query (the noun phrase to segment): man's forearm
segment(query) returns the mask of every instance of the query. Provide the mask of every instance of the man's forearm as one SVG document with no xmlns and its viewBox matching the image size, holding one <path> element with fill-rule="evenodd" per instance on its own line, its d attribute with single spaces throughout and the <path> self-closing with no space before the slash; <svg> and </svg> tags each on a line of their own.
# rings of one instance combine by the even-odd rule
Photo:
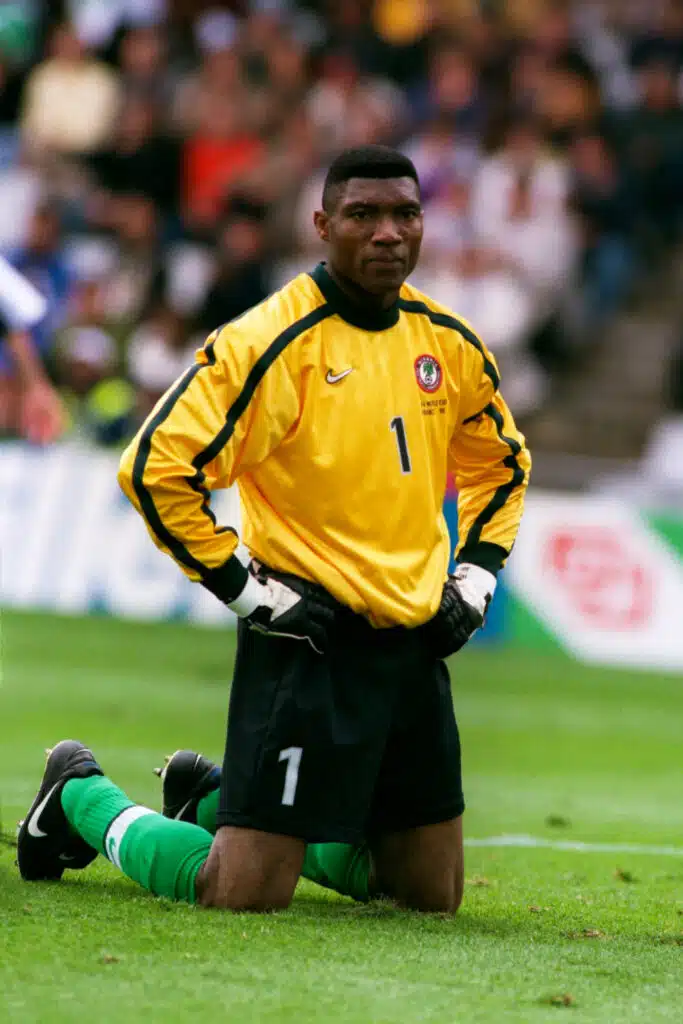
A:
<svg viewBox="0 0 683 1024">
<path fill-rule="evenodd" d="M 20 384 L 27 389 L 36 383 L 47 382 L 47 378 L 43 365 L 28 333 L 16 330 L 9 333 L 6 340 L 9 347 Z"/>
</svg>

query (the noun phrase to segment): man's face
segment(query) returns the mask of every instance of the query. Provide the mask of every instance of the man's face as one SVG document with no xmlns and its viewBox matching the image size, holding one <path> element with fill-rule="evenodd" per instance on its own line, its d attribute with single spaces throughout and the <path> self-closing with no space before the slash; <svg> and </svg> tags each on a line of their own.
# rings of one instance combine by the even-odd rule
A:
<svg viewBox="0 0 683 1024">
<path fill-rule="evenodd" d="M 329 244 L 331 265 L 339 273 L 367 292 L 378 295 L 396 292 L 415 267 L 418 259 L 423 233 L 423 217 L 417 184 L 410 176 L 386 179 L 352 178 L 338 188 L 332 209 L 315 213 L 315 224 L 321 239 Z"/>
</svg>

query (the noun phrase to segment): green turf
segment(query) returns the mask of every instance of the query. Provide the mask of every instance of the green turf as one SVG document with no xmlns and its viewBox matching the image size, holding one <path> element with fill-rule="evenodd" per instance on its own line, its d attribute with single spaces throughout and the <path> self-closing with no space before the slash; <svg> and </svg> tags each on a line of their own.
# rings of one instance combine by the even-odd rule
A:
<svg viewBox="0 0 683 1024">
<path fill-rule="evenodd" d="M 60 885 L 20 883 L 9 847 L 0 848 L 0 1022 L 136 1021 L 335 1022 L 350 1024 L 425 1022 L 647 1022 L 683 1020 L 683 858 L 509 849 L 468 849 L 466 902 L 456 919 L 402 913 L 387 904 L 361 907 L 303 882 L 290 912 L 268 917 L 211 913 L 150 898 L 103 861 Z M 683 683 L 678 677 L 581 669 L 565 657 L 475 651 L 454 659 L 456 704 L 463 736 L 468 835 L 480 837 L 508 832 L 591 841 L 683 844 L 683 801 L 681 797 L 681 722 Z M 7 613 L 3 617 L 3 689 L 0 693 L 0 794 L 6 831 L 31 801 L 41 772 L 42 748 L 71 734 L 92 744 L 107 771 L 137 799 L 156 806 L 160 795 L 151 768 L 177 746 L 192 745 L 216 756 L 221 752 L 233 644 L 231 635 L 173 624 L 154 626 Z"/>
</svg>

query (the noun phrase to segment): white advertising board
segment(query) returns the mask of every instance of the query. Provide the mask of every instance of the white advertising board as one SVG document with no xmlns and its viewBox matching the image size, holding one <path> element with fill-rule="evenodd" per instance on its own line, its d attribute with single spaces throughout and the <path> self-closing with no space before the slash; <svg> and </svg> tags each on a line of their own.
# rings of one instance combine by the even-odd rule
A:
<svg viewBox="0 0 683 1024">
<path fill-rule="evenodd" d="M 683 563 L 635 510 L 609 499 L 532 491 L 528 496 L 522 527 L 505 575 L 508 586 L 578 659 L 596 663 L 683 671 Z"/>
<path fill-rule="evenodd" d="M 17 444 L 0 444 L 0 601 L 6 606 L 49 609 L 66 613 L 100 611 L 117 616 L 146 619 L 183 618 L 205 623 L 220 622 L 234 623 L 234 616 L 204 588 L 188 580 L 171 558 L 155 548 L 139 515 L 121 492 L 117 482 L 118 456 L 108 452 L 94 452 L 63 444 L 43 450 Z M 220 522 L 237 525 L 240 516 L 236 492 L 217 492 L 213 505 Z"/>
</svg>

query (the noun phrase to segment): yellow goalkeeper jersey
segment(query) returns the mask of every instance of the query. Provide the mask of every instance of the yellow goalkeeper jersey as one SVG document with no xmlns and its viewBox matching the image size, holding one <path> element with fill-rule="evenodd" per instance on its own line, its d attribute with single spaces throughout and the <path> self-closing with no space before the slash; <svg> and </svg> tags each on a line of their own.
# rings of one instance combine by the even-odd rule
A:
<svg viewBox="0 0 683 1024">
<path fill-rule="evenodd" d="M 530 456 L 500 393 L 496 363 L 468 324 L 406 283 L 392 308 L 368 314 L 349 301 L 321 264 L 310 274 L 301 274 L 258 306 L 212 333 L 192 366 L 162 398 L 122 457 L 119 478 L 122 488 L 144 518 L 155 544 L 174 557 L 188 577 L 209 584 L 232 557 L 239 542 L 234 530 L 217 524 L 209 504 L 210 491 L 237 483 L 241 500 L 243 540 L 253 557 L 268 566 L 314 581 L 377 627 L 420 625 L 437 611 L 449 560 L 449 536 L 442 509 L 449 471 L 454 475 L 458 492 L 459 558 L 496 572 L 509 554 L 519 525 L 530 466 Z"/>
</svg>

